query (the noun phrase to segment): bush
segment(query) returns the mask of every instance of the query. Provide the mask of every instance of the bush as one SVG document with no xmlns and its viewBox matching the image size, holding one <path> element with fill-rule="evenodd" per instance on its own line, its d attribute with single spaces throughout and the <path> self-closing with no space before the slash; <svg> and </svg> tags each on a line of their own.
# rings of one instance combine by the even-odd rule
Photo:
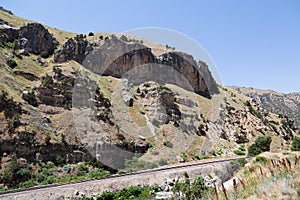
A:
<svg viewBox="0 0 300 200">
<path fill-rule="evenodd" d="M 300 151 L 300 137 L 294 137 L 291 145 L 291 150 L 294 151 Z"/>
<path fill-rule="evenodd" d="M 239 149 L 237 150 L 232 151 L 235 153 L 233 154 L 240 155 L 245 155 L 245 152 L 244 152 Z"/>
<path fill-rule="evenodd" d="M 9 57 L 6 59 L 6 63 L 10 68 L 14 68 L 18 66 L 17 62 L 11 57 Z"/>
<path fill-rule="evenodd" d="M 159 155 L 159 151 L 158 151 L 154 148 L 151 149 L 151 154 L 154 155 Z"/>
<path fill-rule="evenodd" d="M 45 144 L 50 144 L 51 136 L 48 134 L 45 138 Z"/>
<path fill-rule="evenodd" d="M 61 165 L 66 162 L 65 161 L 65 160 L 61 155 L 57 155 L 54 161 L 55 164 L 57 165 Z"/>
<path fill-rule="evenodd" d="M 256 157 L 256 158 L 255 162 L 264 163 L 268 162 L 269 160 L 265 157 L 260 156 Z"/>
<path fill-rule="evenodd" d="M 252 145 L 248 147 L 248 156 L 252 157 L 258 155 L 263 152 L 256 144 L 252 144 Z"/>
<path fill-rule="evenodd" d="M 15 113 L 12 117 L 7 119 L 8 130 L 12 131 L 16 129 L 14 128 L 16 128 L 21 124 L 20 119 L 20 115 L 17 113 Z"/>
<path fill-rule="evenodd" d="M 144 198 L 149 196 L 150 193 L 154 191 L 155 192 L 161 191 L 161 188 L 157 187 L 158 186 L 150 187 L 146 187 L 130 186 L 130 187 L 122 189 L 122 190 L 116 192 L 112 192 L 108 191 L 104 192 L 99 196 L 95 199 L 100 200 L 112 200 L 116 199 L 120 200 L 137 199 L 144 199 Z"/>
<path fill-rule="evenodd" d="M 124 35 L 123 35 L 119 38 L 122 40 L 126 42 L 129 42 L 128 38 Z"/>
<path fill-rule="evenodd" d="M 88 167 L 87 167 L 86 163 L 81 163 L 78 167 L 77 171 L 77 175 L 80 176 L 85 176 L 86 175 L 88 171 Z"/>
<path fill-rule="evenodd" d="M 158 164 L 161 166 L 168 165 L 168 161 L 166 159 L 162 158 L 158 161 Z"/>
<path fill-rule="evenodd" d="M 104 170 L 104 169 L 99 168 L 97 169 L 96 169 L 92 171 L 89 172 L 88 175 L 89 178 L 103 178 L 109 176 L 109 172 Z"/>
<path fill-rule="evenodd" d="M 194 158 L 198 160 L 208 159 L 213 158 L 211 156 L 207 155 L 202 155 L 196 154 L 195 153 Z"/>
<path fill-rule="evenodd" d="M 261 136 L 257 138 L 255 142 L 256 145 L 264 151 L 269 151 L 270 149 L 270 145 L 272 141 L 272 138 L 269 136 Z"/>
<path fill-rule="evenodd" d="M 269 136 L 261 136 L 256 139 L 255 143 L 250 146 L 249 145 L 248 152 L 248 156 L 252 157 L 258 155 L 263 152 L 271 150 L 270 149 L 270 145 L 272 141 L 272 138 Z"/>
<path fill-rule="evenodd" d="M 89 32 L 88 36 L 94 36 L 94 33 L 93 32 Z"/>
</svg>

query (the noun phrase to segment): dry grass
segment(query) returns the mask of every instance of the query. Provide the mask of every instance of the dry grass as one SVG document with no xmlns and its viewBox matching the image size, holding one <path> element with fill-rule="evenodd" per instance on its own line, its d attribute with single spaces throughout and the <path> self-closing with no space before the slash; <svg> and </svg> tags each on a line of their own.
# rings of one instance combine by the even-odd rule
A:
<svg viewBox="0 0 300 200">
<path fill-rule="evenodd" d="M 267 162 L 257 162 L 253 161 L 251 165 L 242 169 L 234 179 L 230 180 L 232 182 L 232 186 L 230 189 L 226 189 L 223 185 L 219 189 L 215 188 L 214 196 L 211 196 L 211 199 L 300 199 L 300 158 L 299 154 L 293 154 L 287 155 L 279 154 L 268 158 Z"/>
</svg>

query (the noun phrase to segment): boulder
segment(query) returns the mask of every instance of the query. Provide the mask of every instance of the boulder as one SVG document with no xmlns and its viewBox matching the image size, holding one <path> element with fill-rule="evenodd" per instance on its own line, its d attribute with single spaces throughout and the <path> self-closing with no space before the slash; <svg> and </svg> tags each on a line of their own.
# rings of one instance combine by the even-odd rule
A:
<svg viewBox="0 0 300 200">
<path fill-rule="evenodd" d="M 123 96 L 123 100 L 126 105 L 127 106 L 132 107 L 133 105 L 133 97 L 127 94 L 124 94 Z"/>
</svg>

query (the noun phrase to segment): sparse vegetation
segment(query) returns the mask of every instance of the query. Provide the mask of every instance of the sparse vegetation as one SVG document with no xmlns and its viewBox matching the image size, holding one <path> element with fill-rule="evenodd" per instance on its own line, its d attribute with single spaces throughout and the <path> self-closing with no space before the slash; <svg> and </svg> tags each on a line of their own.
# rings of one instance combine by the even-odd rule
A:
<svg viewBox="0 0 300 200">
<path fill-rule="evenodd" d="M 246 107 L 248 107 L 250 113 L 258 118 L 263 119 L 263 118 L 260 112 L 258 111 L 254 108 L 253 107 L 249 101 L 246 101 L 245 104 Z"/>
<path fill-rule="evenodd" d="M 143 170 L 149 169 L 153 169 L 153 168 L 157 167 L 157 164 L 152 162 L 142 161 L 144 160 L 139 160 L 138 157 L 134 156 L 132 159 L 128 160 L 125 161 L 125 166 L 124 171 L 127 172 L 131 172 Z"/>
</svg>

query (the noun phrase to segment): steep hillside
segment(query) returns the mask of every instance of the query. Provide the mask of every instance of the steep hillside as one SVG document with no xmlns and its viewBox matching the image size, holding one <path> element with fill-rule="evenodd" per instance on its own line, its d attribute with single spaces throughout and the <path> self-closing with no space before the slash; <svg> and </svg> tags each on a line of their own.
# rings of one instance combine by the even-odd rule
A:
<svg viewBox="0 0 300 200">
<path fill-rule="evenodd" d="M 285 94 L 269 90 L 262 90 L 250 88 L 234 87 L 233 88 L 247 96 L 254 99 L 259 103 L 261 107 L 269 111 L 277 114 L 284 118 L 288 117 L 290 120 L 294 121 L 295 126 L 300 130 L 300 112 L 299 114 L 300 106 L 300 93 L 295 93 Z"/>
<path fill-rule="evenodd" d="M 110 172 L 136 170 L 156 167 L 170 163 L 186 162 L 205 158 L 238 154 L 246 154 L 246 148 L 251 145 L 258 136 L 272 136 L 271 152 L 289 151 L 291 141 L 297 133 L 288 119 L 282 119 L 270 112 L 265 112 L 256 102 L 234 90 L 217 85 L 212 76 L 206 63 L 194 60 L 193 56 L 146 41 L 142 41 L 134 37 L 121 34 L 100 33 L 78 34 L 68 33 L 17 17 L 6 11 L 0 10 L 0 61 L 0 125 L 1 186 L 10 188 L 23 187 L 82 179 L 107 176 Z"/>
</svg>

